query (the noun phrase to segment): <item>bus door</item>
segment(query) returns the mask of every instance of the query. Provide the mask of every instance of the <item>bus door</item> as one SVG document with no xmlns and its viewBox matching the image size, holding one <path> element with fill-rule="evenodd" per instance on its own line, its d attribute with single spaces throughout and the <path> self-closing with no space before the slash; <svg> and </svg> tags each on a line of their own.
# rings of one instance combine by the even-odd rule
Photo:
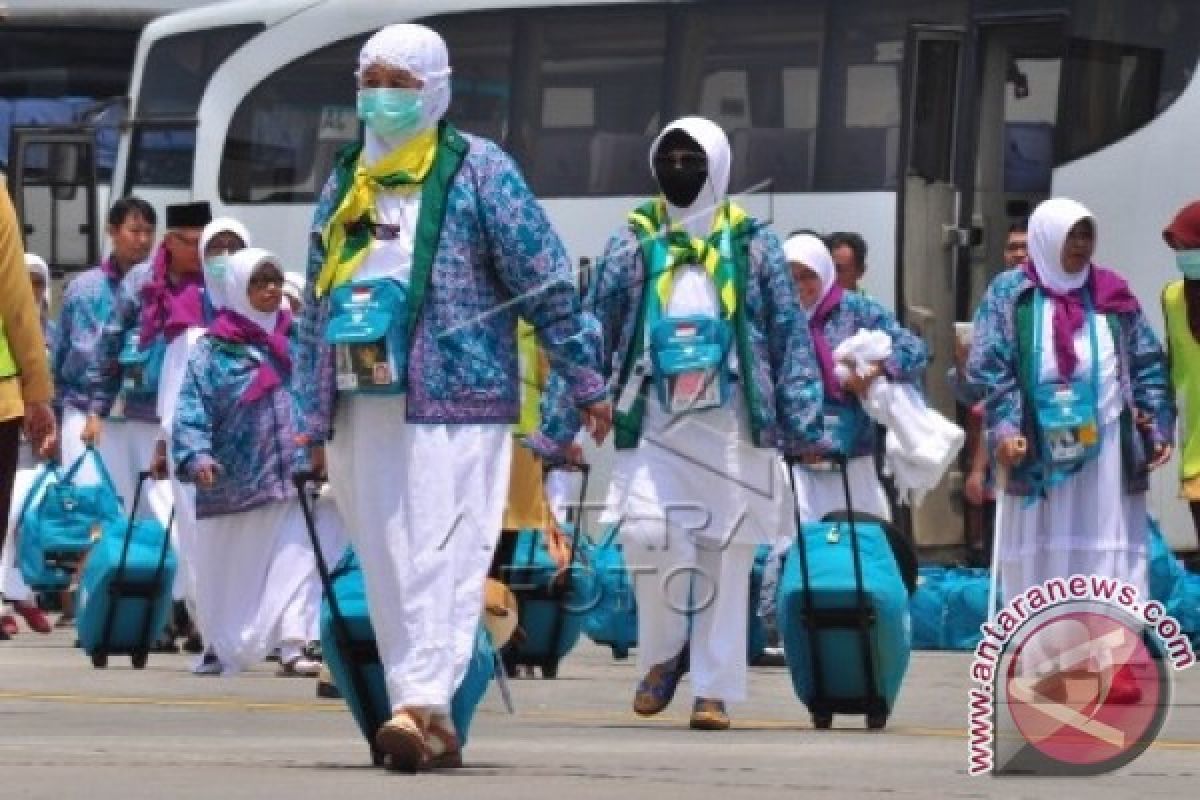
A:
<svg viewBox="0 0 1200 800">
<path fill-rule="evenodd" d="M 88 268 L 98 262 L 100 229 L 97 218 L 96 132 L 90 128 L 13 127 L 11 136 L 8 179 L 15 209 L 22 227 L 26 251 L 38 254 L 57 272 L 71 272 Z"/>
<path fill-rule="evenodd" d="M 928 403 L 952 420 L 956 418 L 953 397 L 944 377 L 953 360 L 956 278 L 959 255 L 965 234 L 958 226 L 964 187 L 956 180 L 955 160 L 960 123 L 958 106 L 965 55 L 966 34 L 964 29 L 920 26 L 910 30 L 905 50 L 905 110 L 898 222 L 897 309 L 904 324 L 923 338 L 932 356 L 924 381 Z M 928 494 L 912 516 L 912 534 L 921 550 L 961 547 L 964 526 L 952 500 L 952 481 L 944 480 L 937 490 Z"/>
<path fill-rule="evenodd" d="M 1064 35 L 1063 18 L 1021 18 L 975 19 L 971 35 L 960 29 L 917 26 L 910 31 L 906 61 L 906 119 L 903 156 L 906 169 L 901 187 L 897 281 L 898 305 L 906 325 L 918 332 L 931 348 L 931 363 L 925 379 L 929 404 L 949 418 L 965 422 L 965 410 L 957 406 L 945 374 L 955 362 L 956 321 L 969 322 L 988 284 L 1004 267 L 1005 241 L 1010 224 L 1024 220 L 1050 190 Z M 958 559 L 967 543 L 962 490 L 966 470 L 953 469 L 936 491 L 930 493 L 913 516 L 913 533 L 919 547 Z"/>
</svg>

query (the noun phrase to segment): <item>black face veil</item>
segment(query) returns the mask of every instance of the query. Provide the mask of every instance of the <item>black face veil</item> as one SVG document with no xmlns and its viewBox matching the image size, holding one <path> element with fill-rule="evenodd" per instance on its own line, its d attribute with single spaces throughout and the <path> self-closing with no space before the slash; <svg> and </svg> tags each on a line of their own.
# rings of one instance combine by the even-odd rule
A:
<svg viewBox="0 0 1200 800">
<path fill-rule="evenodd" d="M 653 156 L 654 175 L 667 202 L 678 208 L 689 208 L 698 197 L 709 175 L 708 160 L 704 148 L 686 132 L 675 128 L 662 138 Z"/>
</svg>

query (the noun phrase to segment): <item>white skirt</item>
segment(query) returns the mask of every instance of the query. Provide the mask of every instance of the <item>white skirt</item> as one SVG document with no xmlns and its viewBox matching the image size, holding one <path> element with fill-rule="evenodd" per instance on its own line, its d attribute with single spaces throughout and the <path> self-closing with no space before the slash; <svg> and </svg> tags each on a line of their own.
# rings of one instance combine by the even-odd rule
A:
<svg viewBox="0 0 1200 800">
<path fill-rule="evenodd" d="M 1145 493 L 1127 494 L 1123 485 L 1119 422 L 1114 421 L 1103 426 L 1101 453 L 1076 474 L 1049 490 L 1046 497 L 1034 500 L 1002 494 L 998 501 L 997 543 L 1004 597 L 1010 600 L 1025 589 L 1050 579 L 1093 574 L 1115 578 L 1135 586 L 1143 598 L 1148 596 L 1146 565 L 1147 514 Z"/>
</svg>

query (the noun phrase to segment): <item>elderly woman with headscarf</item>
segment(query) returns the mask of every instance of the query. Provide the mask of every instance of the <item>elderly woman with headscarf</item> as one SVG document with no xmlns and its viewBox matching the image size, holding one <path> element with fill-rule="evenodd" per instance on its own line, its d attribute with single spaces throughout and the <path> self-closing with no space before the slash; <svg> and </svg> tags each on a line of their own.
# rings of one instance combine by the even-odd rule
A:
<svg viewBox="0 0 1200 800">
<path fill-rule="evenodd" d="M 364 138 L 341 151 L 319 201 L 313 225 L 296 378 L 304 409 L 303 433 L 318 471 L 325 465 L 362 567 L 393 716 L 377 733 L 376 743 L 398 770 L 461 764 L 460 746 L 447 710 L 456 687 L 463 681 L 475 641 L 484 585 L 506 500 L 511 441 L 510 428 L 519 415 L 516 319 L 530 321 L 548 355 L 570 376 L 572 404 L 586 411 L 596 435 L 606 432 L 612 414 L 597 366 L 598 334 L 580 310 L 572 268 L 559 238 L 512 160 L 494 143 L 459 131 L 444 119 L 451 97 L 449 55 L 441 35 L 419 24 L 387 26 L 368 40 L 359 54 L 357 108 L 365 125 Z"/>
<path fill-rule="evenodd" d="M 1107 576 L 1127 582 L 1148 598 L 1146 560 L 1148 472 L 1170 459 L 1176 411 L 1168 389 L 1165 354 L 1123 278 L 1092 263 L 1097 234 L 1095 218 L 1083 205 L 1063 197 L 1040 203 L 1029 221 L 1029 261 L 994 278 L 975 316 L 973 342 L 965 373 L 968 388 L 985 398 L 985 430 L 999 466 L 1007 471 L 1007 483 L 999 501 L 996 546 L 1003 594 L 1008 601 L 1047 580 L 1079 574 Z M 1075 667 L 1031 652 L 1020 669 L 1037 669 L 1031 678 L 1056 680 Z M 1108 696 L 1113 701 L 1135 702 L 1139 694 L 1134 677 L 1125 669 L 1116 675 Z"/>
<path fill-rule="evenodd" d="M 608 498 L 609 514 L 620 515 L 623 546 L 630 565 L 653 570 L 636 581 L 639 669 L 643 677 L 634 695 L 633 710 L 645 717 L 667 708 L 684 673 L 691 671 L 694 700 L 690 726 L 697 729 L 722 730 L 730 727 L 727 704 L 745 699 L 749 576 L 757 544 L 773 543 L 792 523 L 786 492 L 777 479 L 777 447 L 797 451 L 820 438 L 821 385 L 809 338 L 778 238 L 764 225 L 727 199 L 731 149 L 722 128 L 705 118 L 688 117 L 669 124 L 651 146 L 649 162 L 662 194 L 634 210 L 608 244 L 587 301 L 604 329 L 602 362 L 608 369 L 617 403 L 614 471 Z M 543 402 L 543 422 L 528 444 L 550 461 L 566 459 L 581 421 L 566 402 L 561 375 L 556 369 Z"/>
<path fill-rule="evenodd" d="M 246 248 L 230 257 L 215 295 L 222 307 L 207 331 L 193 347 L 174 419 L 171 450 L 177 476 L 195 483 L 196 532 L 190 555 L 196 584 L 196 611 L 206 643 L 223 672 L 235 672 L 257 664 L 279 642 L 284 674 L 316 675 L 319 665 L 303 656 L 318 608 L 319 588 L 314 579 L 315 563 L 290 475 L 298 461 L 294 406 L 289 388 L 292 366 L 287 334 L 292 322 L 290 312 L 281 310 L 283 271 L 277 259 L 266 251 Z"/>
<path fill-rule="evenodd" d="M 877 378 L 898 382 L 916 382 L 928 363 L 928 353 L 924 342 L 899 324 L 893 314 L 865 295 L 844 290 L 837 281 L 836 266 L 824 242 L 812 234 L 790 236 L 783 249 L 797 287 L 800 303 L 808 315 L 808 325 L 824 388 L 824 434 L 821 442 L 804 453 L 801 465 L 794 470 L 799 518 L 804 521 L 818 521 L 827 513 L 845 509 L 844 489 L 837 473 L 830 471 L 832 455 L 846 456 L 846 468 L 856 511 L 869 513 L 885 519 L 891 518 L 888 502 L 877 473 L 874 461 L 876 426 L 863 410 L 860 400 Z M 838 378 L 833 352 L 842 342 L 861 331 L 880 331 L 891 340 L 891 356 L 873 365 L 864 375 L 855 370 L 842 371 L 847 375 L 844 381 Z"/>
<path fill-rule="evenodd" d="M 1193 202 L 1181 209 L 1163 232 L 1164 241 L 1175 252 L 1176 264 L 1183 278 L 1167 285 L 1163 290 L 1162 303 L 1167 336 L 1168 354 L 1173 391 L 1180 397 L 1184 420 L 1181 426 L 1184 437 L 1180 462 L 1181 495 L 1189 504 L 1198 538 L 1200 535 L 1200 202 Z"/>
</svg>

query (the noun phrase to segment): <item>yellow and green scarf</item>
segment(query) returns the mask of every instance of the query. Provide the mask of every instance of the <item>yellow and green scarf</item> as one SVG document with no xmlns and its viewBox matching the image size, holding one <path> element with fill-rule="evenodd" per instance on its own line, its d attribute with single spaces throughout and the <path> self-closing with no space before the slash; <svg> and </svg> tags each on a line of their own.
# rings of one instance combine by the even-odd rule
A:
<svg viewBox="0 0 1200 800">
<path fill-rule="evenodd" d="M 315 292 L 319 298 L 335 287 L 350 280 L 370 251 L 371 225 L 377 221 L 376 200 L 379 192 L 409 193 L 418 190 L 433 166 L 438 150 L 437 129 L 430 129 L 409 141 L 369 167 L 364 162 L 360 144 L 356 149 L 352 170 L 343 163 L 339 164 L 339 188 L 343 193 L 325 227 L 322 235 L 326 258 L 318 277 Z"/>
</svg>

